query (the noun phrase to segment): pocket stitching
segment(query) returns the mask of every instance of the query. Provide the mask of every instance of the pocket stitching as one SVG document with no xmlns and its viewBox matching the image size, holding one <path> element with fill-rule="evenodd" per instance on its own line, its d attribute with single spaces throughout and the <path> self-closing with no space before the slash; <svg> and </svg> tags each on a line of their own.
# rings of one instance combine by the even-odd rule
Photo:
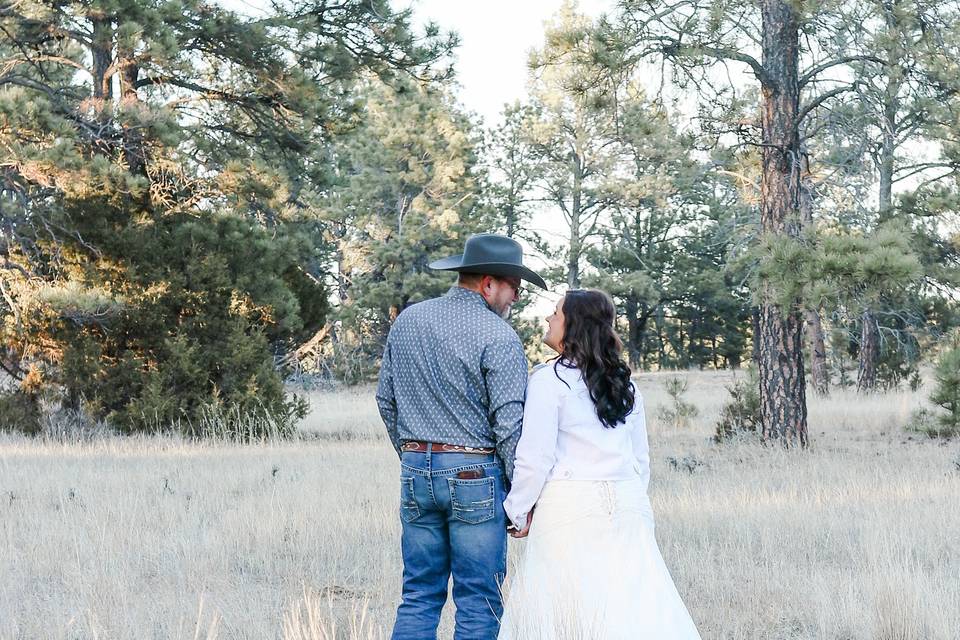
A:
<svg viewBox="0 0 960 640">
<path fill-rule="evenodd" d="M 405 522 L 411 522 L 421 516 L 419 505 L 416 502 L 414 492 L 414 477 L 401 477 L 400 513 L 401 517 Z"/>
<path fill-rule="evenodd" d="M 494 518 L 496 513 L 494 502 L 495 492 L 495 481 L 493 477 L 488 476 L 483 478 L 473 479 L 467 479 L 447 478 L 448 486 L 451 496 L 452 511 L 455 518 L 468 524 L 481 524 Z M 480 486 L 487 484 L 489 489 L 487 498 L 467 503 L 472 507 L 468 511 L 475 512 L 489 509 L 489 512 L 478 520 L 469 520 L 463 515 L 463 511 L 468 510 L 466 505 L 457 498 L 456 486 Z"/>
</svg>

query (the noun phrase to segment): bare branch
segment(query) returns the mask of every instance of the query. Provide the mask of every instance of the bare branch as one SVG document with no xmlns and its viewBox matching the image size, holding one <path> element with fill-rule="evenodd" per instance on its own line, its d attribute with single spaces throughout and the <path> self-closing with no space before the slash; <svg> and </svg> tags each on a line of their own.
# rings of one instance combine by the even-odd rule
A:
<svg viewBox="0 0 960 640">
<path fill-rule="evenodd" d="M 875 56 L 865 55 L 856 55 L 843 57 L 826 61 L 812 67 L 801 75 L 798 81 L 800 89 L 802 88 L 820 73 L 828 69 L 853 62 L 872 62 L 886 66 L 888 62 Z"/>
</svg>

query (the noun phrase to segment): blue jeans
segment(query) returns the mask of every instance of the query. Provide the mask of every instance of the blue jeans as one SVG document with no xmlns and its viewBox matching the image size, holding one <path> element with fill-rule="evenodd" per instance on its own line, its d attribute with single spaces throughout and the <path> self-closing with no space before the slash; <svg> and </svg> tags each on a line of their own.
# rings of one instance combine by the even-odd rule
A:
<svg viewBox="0 0 960 640">
<path fill-rule="evenodd" d="M 500 588 L 505 577 L 507 548 L 506 519 L 503 507 L 505 489 L 501 467 L 494 455 L 427 452 L 402 452 L 401 467 L 400 515 L 402 524 L 403 592 L 392 636 L 392 640 L 424 640 L 435 638 L 442 608 L 446 602 L 449 577 L 453 576 L 453 596 L 456 607 L 454 636 L 459 640 L 496 640 L 503 611 Z M 457 478 L 459 472 L 483 471 L 484 476 L 476 479 Z"/>
</svg>

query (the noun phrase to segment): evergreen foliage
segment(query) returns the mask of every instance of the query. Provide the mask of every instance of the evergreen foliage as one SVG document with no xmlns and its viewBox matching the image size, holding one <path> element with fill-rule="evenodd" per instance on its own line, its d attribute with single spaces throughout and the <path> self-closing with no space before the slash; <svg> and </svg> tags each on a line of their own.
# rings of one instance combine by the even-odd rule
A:
<svg viewBox="0 0 960 640">
<path fill-rule="evenodd" d="M 0 204 L 0 286 L 3 318 L 1 363 L 23 393 L 85 412 L 124 430 L 178 428 L 191 434 L 217 424 L 216 431 L 251 437 L 289 433 L 305 405 L 286 391 L 278 362 L 327 323 L 328 307 L 319 201 L 332 176 L 329 159 L 332 136 L 355 125 L 357 104 L 348 87 L 362 75 L 396 76 L 398 71 L 428 74 L 425 65 L 439 60 L 454 42 L 429 25 L 424 38 L 411 31 L 408 12 L 394 13 L 385 1 L 336 5 L 305 0 L 273 6 L 265 15 L 247 16 L 201 0 L 178 0 L 71 3 L 56 0 L 27 0 L 0 9 L 0 144 L 4 148 Z"/>
<path fill-rule="evenodd" d="M 761 429 L 760 397 L 759 392 L 759 381 L 756 369 L 752 367 L 747 370 L 747 376 L 733 382 L 727 389 L 730 396 L 728 401 L 721 409 L 715 432 L 714 441 L 720 442 L 739 436 L 759 437 Z"/>
<path fill-rule="evenodd" d="M 752 355 L 764 377 L 736 382 L 717 428 L 717 439 L 748 430 L 805 443 L 805 377 L 822 394 L 834 383 L 865 391 L 919 381 L 919 364 L 959 322 L 955 293 L 960 283 L 960 241 L 952 229 L 960 204 L 959 1 L 854 0 L 840 3 L 619 2 L 615 14 L 595 23 L 566 1 L 530 57 L 529 96 L 505 108 L 502 121 L 485 130 L 457 102 L 447 56 L 457 40 L 429 23 L 420 34 L 387 0 L 338 3 L 296 0 L 247 14 L 200 0 L 24 0 L 0 8 L 0 353 L 2 427 L 37 432 L 48 410 L 66 411 L 128 431 L 163 429 L 253 437 L 290 433 L 305 407 L 284 384 L 285 377 L 361 382 L 374 375 L 391 321 L 410 304 L 444 293 L 456 275 L 428 269 L 431 260 L 459 252 L 470 233 L 500 231 L 538 252 L 552 285 L 604 287 L 616 298 L 625 352 L 633 368 L 739 367 Z M 521 315 L 536 296 L 525 295 L 511 318 L 534 360 L 542 359 L 539 320 Z M 936 430 L 949 428 L 951 351 L 944 351 L 938 370 Z M 686 415 L 680 389 L 674 387 L 671 423 Z M 768 420 L 759 421 L 761 383 Z"/>
<path fill-rule="evenodd" d="M 327 204 L 326 215 L 337 232 L 335 241 L 340 303 L 335 311 L 340 328 L 327 356 L 337 377 L 358 381 L 372 374 L 391 323 L 406 306 L 444 293 L 455 281 L 455 274 L 428 269 L 431 261 L 461 252 L 467 235 L 488 229 L 489 213 L 479 200 L 478 141 L 468 119 L 458 111 L 444 87 L 430 86 L 410 80 L 390 86 L 372 79 L 360 88 L 365 103 L 361 123 L 335 146 L 341 172 Z"/>
<path fill-rule="evenodd" d="M 947 348 L 941 354 L 936 364 L 934 372 L 934 387 L 930 395 L 930 401 L 942 410 L 934 416 L 935 428 L 928 431 L 933 435 L 960 435 L 960 346 L 955 336 Z"/>
<path fill-rule="evenodd" d="M 689 386 L 689 378 L 675 376 L 667 379 L 664 384 L 664 388 L 670 399 L 670 404 L 661 406 L 657 413 L 658 420 L 674 428 L 684 428 L 689 426 L 693 418 L 700 414 L 696 406 L 689 402 L 683 397 Z"/>
</svg>

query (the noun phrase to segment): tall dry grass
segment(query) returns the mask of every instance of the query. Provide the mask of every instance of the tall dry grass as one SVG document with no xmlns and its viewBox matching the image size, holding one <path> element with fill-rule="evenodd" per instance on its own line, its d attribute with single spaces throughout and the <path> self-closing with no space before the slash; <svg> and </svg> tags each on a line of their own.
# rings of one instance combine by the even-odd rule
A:
<svg viewBox="0 0 960 640">
<path fill-rule="evenodd" d="M 0 436 L 0 638 L 282 638 L 290 640 L 388 637 L 400 584 L 397 459 L 383 435 L 370 388 L 314 395 L 301 441 L 241 445 L 160 438 L 90 437 L 81 441 Z M 651 492 L 661 550 L 704 639 L 947 640 L 960 638 L 960 443 L 920 439 L 901 430 L 922 395 L 904 392 L 863 397 L 837 392 L 828 400 L 810 399 L 812 447 L 807 451 L 783 451 L 745 442 L 716 446 L 709 441 L 730 376 L 692 372 L 689 397 L 701 411 L 690 429 L 680 430 L 655 423 L 656 407 L 667 401 L 661 373 L 641 377 L 650 427 L 653 473 Z M 441 626 L 445 638 L 451 635 L 449 610 Z M 512 544 L 513 564 L 523 547 Z"/>
</svg>

